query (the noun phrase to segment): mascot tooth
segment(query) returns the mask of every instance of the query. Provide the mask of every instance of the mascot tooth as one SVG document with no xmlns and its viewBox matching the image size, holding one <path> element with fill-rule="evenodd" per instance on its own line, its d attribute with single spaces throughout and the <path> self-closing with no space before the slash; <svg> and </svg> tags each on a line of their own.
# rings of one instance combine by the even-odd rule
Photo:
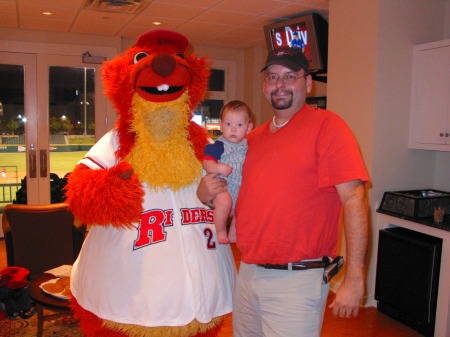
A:
<svg viewBox="0 0 450 337">
<path fill-rule="evenodd" d="M 230 246 L 217 244 L 212 211 L 204 206 L 196 196 L 196 189 L 202 173 L 201 164 L 203 149 L 208 142 L 206 131 L 191 120 L 192 112 L 201 101 L 206 91 L 209 73 L 207 59 L 185 54 L 189 42 L 182 34 L 166 30 L 154 30 L 141 35 L 134 46 L 104 64 L 102 70 L 105 93 L 114 104 L 119 116 L 114 128 L 97 142 L 71 173 L 67 187 L 67 202 L 77 221 L 91 227 L 71 274 L 72 305 L 83 334 L 94 337 L 163 337 L 217 336 L 224 315 L 231 312 L 231 300 L 236 271 Z"/>
</svg>

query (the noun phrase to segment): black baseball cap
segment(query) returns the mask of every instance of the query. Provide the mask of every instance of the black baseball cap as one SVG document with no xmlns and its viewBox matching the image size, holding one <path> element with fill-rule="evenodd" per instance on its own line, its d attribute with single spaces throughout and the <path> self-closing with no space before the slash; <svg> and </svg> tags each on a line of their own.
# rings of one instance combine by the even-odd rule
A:
<svg viewBox="0 0 450 337">
<path fill-rule="evenodd" d="M 302 52 L 300 48 L 290 47 L 282 47 L 275 50 L 271 51 L 267 57 L 265 65 L 261 70 L 261 72 L 265 70 L 272 65 L 280 65 L 288 68 L 294 71 L 298 71 L 303 69 L 307 75 L 309 72 L 309 65 L 308 61 L 306 57 Z"/>
</svg>

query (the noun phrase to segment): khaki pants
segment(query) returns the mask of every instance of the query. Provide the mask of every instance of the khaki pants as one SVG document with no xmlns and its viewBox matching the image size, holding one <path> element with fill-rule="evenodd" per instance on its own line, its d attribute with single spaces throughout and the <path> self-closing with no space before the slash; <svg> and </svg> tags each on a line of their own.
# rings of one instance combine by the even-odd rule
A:
<svg viewBox="0 0 450 337">
<path fill-rule="evenodd" d="M 330 284 L 324 284 L 322 280 L 323 269 L 313 269 L 298 271 L 292 271 L 265 269 L 256 265 L 241 262 L 233 299 L 233 337 L 319 337 Z"/>
</svg>

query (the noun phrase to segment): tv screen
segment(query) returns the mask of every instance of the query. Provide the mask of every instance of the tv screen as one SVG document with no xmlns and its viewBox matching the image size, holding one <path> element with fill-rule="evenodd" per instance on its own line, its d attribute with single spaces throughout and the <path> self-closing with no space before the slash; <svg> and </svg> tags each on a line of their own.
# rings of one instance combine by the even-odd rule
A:
<svg viewBox="0 0 450 337">
<path fill-rule="evenodd" d="M 322 73 L 326 72 L 327 68 L 328 40 L 328 22 L 318 14 L 312 13 L 300 17 L 264 26 L 264 31 L 267 47 L 269 51 L 284 47 L 290 46 L 302 48 L 305 55 L 309 61 L 310 73 L 318 72 Z"/>
</svg>

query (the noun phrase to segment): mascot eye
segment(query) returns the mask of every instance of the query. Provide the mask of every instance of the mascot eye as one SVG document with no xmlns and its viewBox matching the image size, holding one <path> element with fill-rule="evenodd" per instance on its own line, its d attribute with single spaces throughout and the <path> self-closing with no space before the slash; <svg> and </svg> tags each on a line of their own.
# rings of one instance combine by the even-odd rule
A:
<svg viewBox="0 0 450 337">
<path fill-rule="evenodd" d="M 140 60 L 143 58 L 148 56 L 149 55 L 145 52 L 138 52 L 134 57 L 134 64 L 135 64 Z"/>
<path fill-rule="evenodd" d="M 181 53 L 175 53 L 175 56 L 177 56 L 183 59 L 185 59 L 185 56 Z"/>
</svg>

